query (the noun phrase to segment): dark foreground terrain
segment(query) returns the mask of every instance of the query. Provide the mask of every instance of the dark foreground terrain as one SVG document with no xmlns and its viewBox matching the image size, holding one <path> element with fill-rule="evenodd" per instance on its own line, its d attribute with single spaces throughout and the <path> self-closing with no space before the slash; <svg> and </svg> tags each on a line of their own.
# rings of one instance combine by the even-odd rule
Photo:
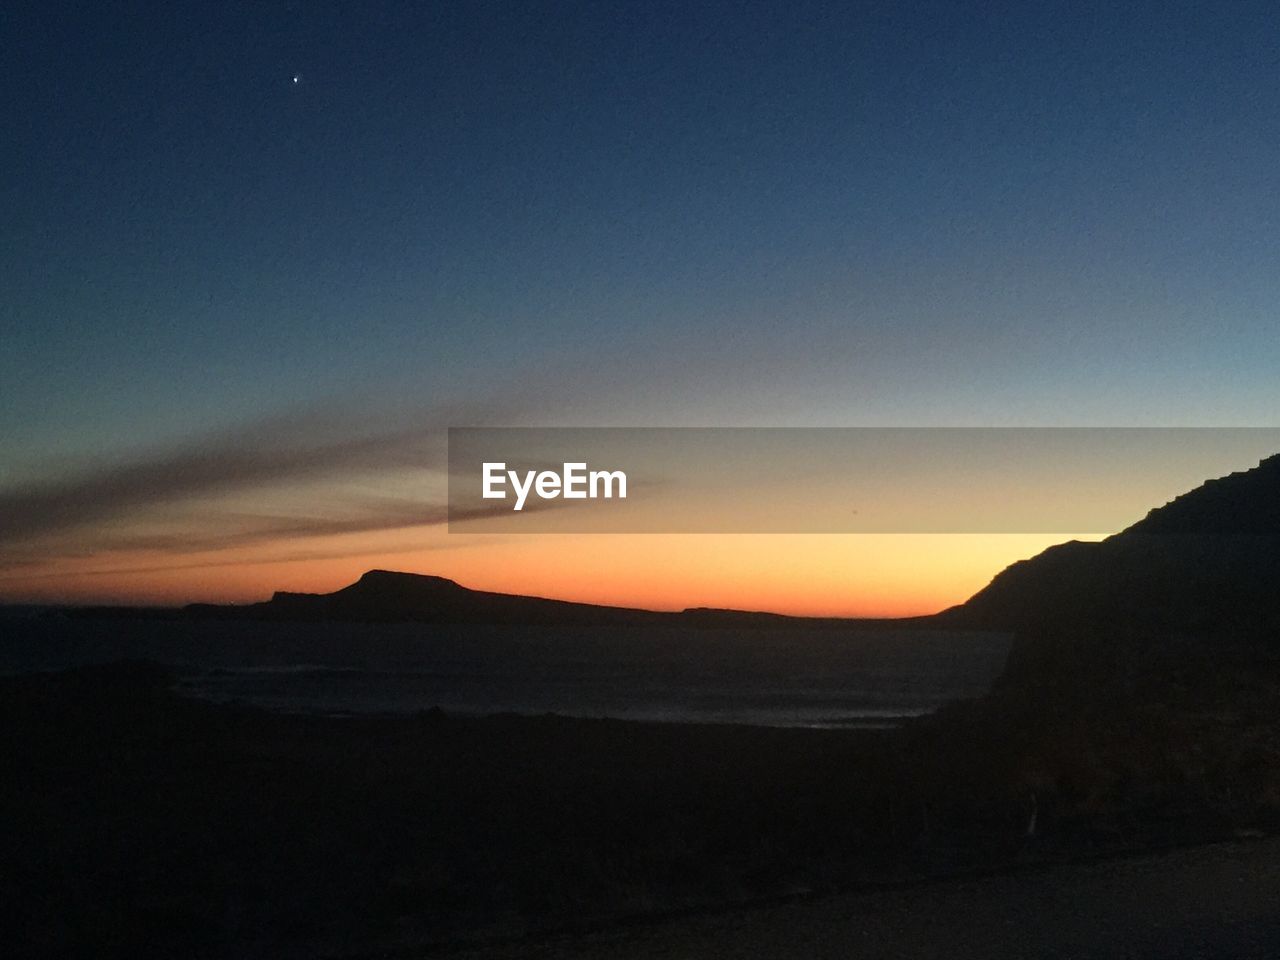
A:
<svg viewBox="0 0 1280 960">
<path fill-rule="evenodd" d="M 1179 659 L 1197 682 L 1178 704 L 1160 703 L 1132 684 L 1122 709 L 1097 698 L 1074 716 L 1040 696 L 1001 694 L 893 732 L 798 730 L 513 717 L 463 718 L 428 712 L 409 718 L 329 718 L 281 715 L 184 699 L 169 692 L 164 671 L 142 663 L 0 680 L 0 718 L 8 735 L 0 773 L 0 892 L 6 904 L 4 940 L 22 956 L 407 956 L 479 941 L 492 950 L 534 949 L 530 936 L 602 929 L 629 919 L 935 879 L 1232 836 L 1241 829 L 1271 829 L 1278 816 L 1274 681 L 1251 660 L 1247 673 L 1206 685 L 1202 669 Z"/>
<path fill-rule="evenodd" d="M 1280 955 L 1280 839 L 1181 848 L 1170 852 L 924 885 L 906 889 L 817 898 L 568 937 L 449 953 L 450 960 L 585 960 L 599 957 L 620 960 L 847 960 L 1026 960 L 1030 958 L 1124 958 L 1128 960 L 1269 960 Z"/>
<path fill-rule="evenodd" d="M 887 763 L 875 737 L 806 731 L 506 717 L 467 719 L 430 712 L 411 718 L 329 718 L 285 715 L 187 700 L 168 693 L 164 673 L 143 663 L 3 680 L 0 713 L 10 741 L 0 772 L 0 819 L 5 823 L 0 860 L 11 942 L 42 955 L 310 956 L 429 944 L 476 936 L 512 935 L 615 917 L 774 893 L 844 876 L 846 852 L 867 843 L 867 808 L 888 800 L 858 785 L 869 766 Z"/>
</svg>

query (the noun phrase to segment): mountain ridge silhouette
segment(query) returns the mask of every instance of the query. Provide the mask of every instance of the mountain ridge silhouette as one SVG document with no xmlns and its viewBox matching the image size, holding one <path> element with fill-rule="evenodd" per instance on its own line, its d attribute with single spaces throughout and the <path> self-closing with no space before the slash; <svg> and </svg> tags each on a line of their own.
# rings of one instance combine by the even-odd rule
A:
<svg viewBox="0 0 1280 960">
<path fill-rule="evenodd" d="M 1280 631 L 1280 453 L 1261 460 L 1255 468 L 1212 479 L 1160 506 L 1126 529 L 1099 542 L 1067 541 L 1009 566 L 965 602 L 934 615 L 897 620 L 795 617 L 774 613 L 706 608 L 666 612 L 471 589 L 443 576 L 373 569 L 349 585 L 327 594 L 276 592 L 268 602 L 240 605 L 192 604 L 183 609 L 187 617 L 319 621 L 328 620 L 553 624 L 653 624 L 678 622 L 712 626 L 899 624 L 1026 633 L 1127 629 L 1166 630 L 1204 634 Z"/>
<path fill-rule="evenodd" d="M 1006 568 L 969 600 L 938 615 L 941 621 L 976 628 L 1019 630 L 1129 626 L 1206 633 L 1274 630 L 1280 627 L 1280 454 L 1262 459 L 1256 467 L 1211 480 L 1150 511 L 1142 520 L 1099 542 L 1068 541 Z"/>
</svg>

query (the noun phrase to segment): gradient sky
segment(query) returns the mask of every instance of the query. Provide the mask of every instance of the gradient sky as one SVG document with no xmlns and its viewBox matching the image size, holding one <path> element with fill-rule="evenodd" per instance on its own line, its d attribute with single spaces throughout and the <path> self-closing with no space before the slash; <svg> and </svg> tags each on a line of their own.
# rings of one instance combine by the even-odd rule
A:
<svg viewBox="0 0 1280 960">
<path fill-rule="evenodd" d="M 564 3 L 10 4 L 0 7 L 3 229 L 0 260 L 0 597 L 39 599 L 254 599 L 277 587 L 328 589 L 373 564 L 443 573 L 488 586 L 672 606 L 764 597 L 789 610 L 902 613 L 953 602 L 1039 542 L 944 537 L 927 547 L 837 537 L 826 543 L 710 538 L 678 546 L 549 538 L 516 544 L 440 533 L 437 431 L 450 424 L 825 425 L 1273 425 L 1280 402 L 1280 20 L 1272 4 Z"/>
</svg>

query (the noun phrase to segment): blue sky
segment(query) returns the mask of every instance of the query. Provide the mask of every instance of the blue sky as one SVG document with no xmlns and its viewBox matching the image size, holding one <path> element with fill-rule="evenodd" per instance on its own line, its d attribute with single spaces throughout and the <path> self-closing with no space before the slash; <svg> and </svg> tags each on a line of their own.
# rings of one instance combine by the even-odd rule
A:
<svg viewBox="0 0 1280 960">
<path fill-rule="evenodd" d="M 454 403 L 502 422 L 685 424 L 1269 424 L 1280 400 L 1276 169 L 1280 169 L 1280 29 L 1267 4 L 922 4 L 898 3 L 63 4 L 5 6 L 3 198 L 0 482 L 53 474 L 79 458 L 158 449 L 278 415 L 337 409 L 402 420 Z"/>
</svg>

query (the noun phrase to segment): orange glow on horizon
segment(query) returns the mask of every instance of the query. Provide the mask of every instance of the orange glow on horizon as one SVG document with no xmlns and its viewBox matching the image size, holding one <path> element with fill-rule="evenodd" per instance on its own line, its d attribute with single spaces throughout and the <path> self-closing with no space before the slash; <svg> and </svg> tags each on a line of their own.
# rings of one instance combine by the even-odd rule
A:
<svg viewBox="0 0 1280 960">
<path fill-rule="evenodd" d="M 419 544 L 406 544 L 404 532 L 308 541 L 305 553 L 280 546 L 189 555 L 135 553 L 60 560 L 23 572 L 11 571 L 0 582 L 0 595 L 11 602 L 146 604 L 175 605 L 190 602 L 256 602 L 278 590 L 321 593 L 339 589 L 373 568 L 442 575 L 474 589 L 659 610 L 718 607 L 812 616 L 898 617 L 932 613 L 970 597 L 1004 567 L 1067 538 L 1060 535 L 645 535 L 517 536 L 449 535 L 439 528 L 423 528 Z"/>
</svg>

